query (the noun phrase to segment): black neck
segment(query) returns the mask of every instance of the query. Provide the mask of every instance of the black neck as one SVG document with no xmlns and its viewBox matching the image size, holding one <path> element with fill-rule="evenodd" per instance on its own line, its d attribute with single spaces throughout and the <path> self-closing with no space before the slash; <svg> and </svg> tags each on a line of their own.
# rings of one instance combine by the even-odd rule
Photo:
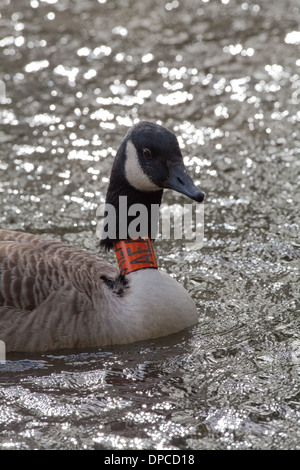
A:
<svg viewBox="0 0 300 470">
<path fill-rule="evenodd" d="M 123 149 L 121 147 L 115 159 L 113 166 L 109 185 L 106 200 L 106 204 L 115 209 L 111 213 L 106 210 L 104 217 L 105 224 L 103 228 L 105 233 L 102 238 L 99 244 L 109 250 L 112 248 L 114 242 L 123 239 L 131 239 L 130 233 L 134 227 L 141 232 L 142 237 L 147 236 L 154 241 L 158 223 L 158 212 L 162 197 L 163 190 L 144 192 L 137 190 L 130 185 L 125 178 L 124 165 L 124 158 L 119 158 Z M 138 211 L 136 215 L 128 215 L 128 212 L 133 204 L 140 204 L 143 208 L 142 216 Z M 143 224 L 138 224 L 139 217 L 143 217 Z M 144 229 L 147 229 L 145 234 Z"/>
</svg>

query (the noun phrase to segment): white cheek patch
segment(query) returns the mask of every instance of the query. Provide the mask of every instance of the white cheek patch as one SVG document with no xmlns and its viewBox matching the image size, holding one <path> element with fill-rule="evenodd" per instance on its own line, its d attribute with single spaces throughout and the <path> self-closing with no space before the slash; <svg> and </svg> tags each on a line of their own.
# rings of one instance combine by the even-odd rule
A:
<svg viewBox="0 0 300 470">
<path fill-rule="evenodd" d="M 133 143 L 129 140 L 126 147 L 125 175 L 127 180 L 131 186 L 140 191 L 157 191 L 161 189 L 160 187 L 153 183 L 145 173 L 142 168 L 139 162 L 137 152 L 135 147 Z"/>
</svg>

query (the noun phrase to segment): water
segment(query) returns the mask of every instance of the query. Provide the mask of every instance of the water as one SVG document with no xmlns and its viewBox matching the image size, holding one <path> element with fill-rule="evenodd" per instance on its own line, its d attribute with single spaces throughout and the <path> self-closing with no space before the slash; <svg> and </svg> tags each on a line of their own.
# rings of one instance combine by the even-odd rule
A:
<svg viewBox="0 0 300 470">
<path fill-rule="evenodd" d="M 29 2 L 0 0 L 0 119 L 0 171 L 1 227 L 54 236 L 96 252 L 96 207 L 104 200 L 113 156 L 128 127 L 140 119 L 158 121 L 176 131 L 190 172 L 206 193 L 204 248 L 189 251 L 181 240 L 161 241 L 155 245 L 159 265 L 170 272 L 192 293 L 199 311 L 199 324 L 190 330 L 154 341 L 91 351 L 67 351 L 43 355 L 13 354 L 1 366 L 0 448 L 11 449 L 299 449 L 299 376 L 300 354 L 299 319 L 299 271 L 300 53 L 300 0 L 245 1 L 229 0 L 191 1 L 108 1 L 33 0 Z M 170 204 L 187 202 L 184 197 L 166 190 L 163 202 Z"/>
</svg>

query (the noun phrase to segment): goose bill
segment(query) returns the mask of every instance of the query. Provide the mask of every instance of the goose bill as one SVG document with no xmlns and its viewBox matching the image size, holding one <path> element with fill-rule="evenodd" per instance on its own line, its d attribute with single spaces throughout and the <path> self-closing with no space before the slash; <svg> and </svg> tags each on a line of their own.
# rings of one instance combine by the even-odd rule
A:
<svg viewBox="0 0 300 470">
<path fill-rule="evenodd" d="M 163 185 L 164 188 L 172 189 L 187 196 L 188 197 L 198 202 L 203 202 L 205 195 L 194 183 L 190 176 L 186 173 L 185 168 L 181 165 L 178 164 L 171 167 L 169 177 L 165 181 Z"/>
</svg>

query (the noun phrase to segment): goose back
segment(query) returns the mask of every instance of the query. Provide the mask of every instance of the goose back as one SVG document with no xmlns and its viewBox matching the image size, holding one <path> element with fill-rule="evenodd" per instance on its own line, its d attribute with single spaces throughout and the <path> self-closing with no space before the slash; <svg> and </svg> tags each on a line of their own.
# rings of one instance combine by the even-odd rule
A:
<svg viewBox="0 0 300 470">
<path fill-rule="evenodd" d="M 104 311 L 109 300 L 110 291 L 100 277 L 105 277 L 114 280 L 118 277 L 118 269 L 86 251 L 56 240 L 35 235 L 5 230 L 0 230 L 0 338 L 5 340 L 7 350 L 39 350 L 56 349 L 57 345 L 61 347 L 78 347 L 98 342 L 96 337 L 93 341 L 95 334 L 95 318 L 96 302 L 98 309 L 101 302 Z"/>
</svg>

